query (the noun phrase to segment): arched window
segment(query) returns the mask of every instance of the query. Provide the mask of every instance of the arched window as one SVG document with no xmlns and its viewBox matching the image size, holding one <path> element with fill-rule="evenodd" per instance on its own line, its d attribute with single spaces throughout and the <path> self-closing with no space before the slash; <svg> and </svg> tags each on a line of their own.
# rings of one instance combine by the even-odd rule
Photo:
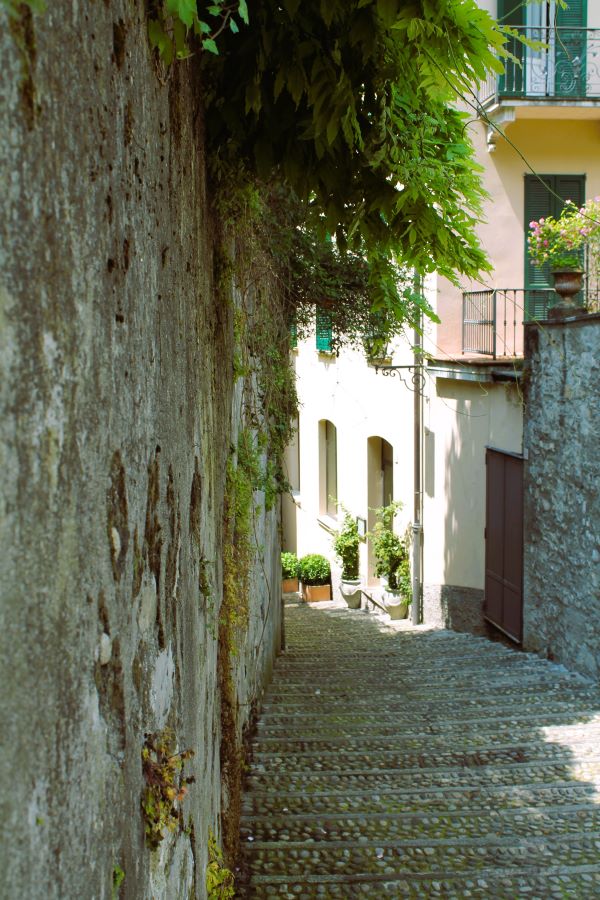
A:
<svg viewBox="0 0 600 900">
<path fill-rule="evenodd" d="M 320 420 L 319 425 L 319 513 L 335 518 L 337 514 L 337 498 L 338 494 L 337 479 L 337 434 L 335 425 L 328 420 Z"/>
</svg>

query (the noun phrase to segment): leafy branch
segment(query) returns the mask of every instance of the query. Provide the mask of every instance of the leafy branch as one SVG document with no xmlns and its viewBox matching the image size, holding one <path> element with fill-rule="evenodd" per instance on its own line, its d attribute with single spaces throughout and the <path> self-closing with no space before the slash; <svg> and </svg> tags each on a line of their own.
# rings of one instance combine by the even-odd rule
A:
<svg viewBox="0 0 600 900">
<path fill-rule="evenodd" d="M 206 7 L 200 19 L 197 0 L 162 0 L 162 3 L 155 4 L 153 13 L 148 22 L 148 35 L 151 46 L 157 50 L 163 62 L 167 65 L 173 63 L 174 59 L 183 60 L 193 55 L 192 47 L 194 38 L 198 40 L 202 49 L 217 55 L 219 52 L 216 40 L 226 28 L 235 35 L 240 31 L 238 21 L 249 24 L 248 8 L 246 0 L 235 0 L 231 2 L 224 0 L 213 0 Z"/>
</svg>

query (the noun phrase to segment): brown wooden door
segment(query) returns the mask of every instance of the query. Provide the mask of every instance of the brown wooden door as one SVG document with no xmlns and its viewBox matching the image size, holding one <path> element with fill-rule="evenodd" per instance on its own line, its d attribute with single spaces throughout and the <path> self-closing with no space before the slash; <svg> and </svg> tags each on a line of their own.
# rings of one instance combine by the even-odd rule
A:
<svg viewBox="0 0 600 900">
<path fill-rule="evenodd" d="M 522 642 L 523 569 L 523 456 L 490 448 L 486 448 L 486 477 L 485 592 L 484 613 L 487 620 L 517 643 Z"/>
</svg>

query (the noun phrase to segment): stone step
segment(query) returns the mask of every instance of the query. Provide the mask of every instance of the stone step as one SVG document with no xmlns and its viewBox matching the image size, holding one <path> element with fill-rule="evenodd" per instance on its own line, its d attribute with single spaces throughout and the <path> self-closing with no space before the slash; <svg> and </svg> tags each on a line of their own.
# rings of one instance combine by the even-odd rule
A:
<svg viewBox="0 0 600 900">
<path fill-rule="evenodd" d="M 501 811 L 472 804 L 468 809 L 453 812 L 423 813 L 407 812 L 386 814 L 362 812 L 353 815 L 289 814 L 242 818 L 241 840 L 263 843 L 279 842 L 314 842 L 321 843 L 345 841 L 358 843 L 364 841 L 404 842 L 417 840 L 427 843 L 431 838 L 447 840 L 462 845 L 465 838 L 493 839 L 508 832 L 519 842 L 522 838 L 577 834 L 582 830 L 588 833 L 600 833 L 600 807 L 591 803 L 587 805 L 565 805 L 558 809 L 553 805 L 544 807 L 524 806 Z"/>
<path fill-rule="evenodd" d="M 277 777 L 291 773 L 324 772 L 386 770 L 398 770 L 423 769 L 487 767 L 512 763 L 534 764 L 561 763 L 568 765 L 572 758 L 572 752 L 558 745 L 542 745 L 538 743 L 527 747 L 502 747 L 477 750 L 432 751 L 425 749 L 419 753 L 384 751 L 377 753 L 362 753 L 345 749 L 322 754 L 306 753 L 268 754 L 256 754 L 249 774 L 270 774 Z M 595 764 L 600 773 L 600 751 L 597 744 L 591 744 L 585 747 L 579 746 L 578 764 Z"/>
<path fill-rule="evenodd" d="M 259 723 L 256 733 L 258 740 L 280 741 L 294 732 L 298 732 L 298 740 L 309 741 L 320 739 L 327 741 L 357 740 L 363 737 L 386 740 L 396 737 L 404 732 L 422 734 L 425 742 L 430 735 L 438 735 L 446 731 L 450 741 L 456 732 L 461 732 L 465 737 L 477 729 L 478 723 L 486 731 L 493 727 L 493 716 L 482 719 L 475 718 L 446 722 L 440 718 L 432 722 L 412 721 L 404 719 L 394 720 L 390 724 L 384 723 L 352 723 L 347 721 L 343 724 L 327 721 L 320 725 L 304 721 L 296 723 L 278 724 Z M 530 731 L 539 732 L 540 743 L 545 742 L 542 731 L 551 728 L 562 728 L 565 718 L 562 714 L 538 716 L 524 714 L 507 719 L 499 726 L 506 730 L 506 726 L 516 728 L 529 728 Z M 554 738 L 549 743 L 562 742 Z"/>
<path fill-rule="evenodd" d="M 600 898 L 600 692 L 598 686 L 549 662 L 479 638 L 442 631 L 387 625 L 379 618 L 334 607 L 312 608 L 298 605 L 285 608 L 288 650 L 277 663 L 255 735 L 242 805 L 240 897 L 332 898 L 336 897 L 501 898 Z"/>
<path fill-rule="evenodd" d="M 337 873 L 368 875 L 411 875 L 428 873 L 430 877 L 440 876 L 450 868 L 456 873 L 473 873 L 491 867 L 540 869 L 547 866 L 567 867 L 582 866 L 598 866 L 600 855 L 600 831 L 582 836 L 577 834 L 562 834 L 558 839 L 546 835 L 520 838 L 512 835 L 463 837 L 460 843 L 442 838 L 428 838 L 426 842 L 419 838 L 403 842 L 365 839 L 361 842 L 343 841 L 316 842 L 296 841 L 269 842 L 247 841 L 243 844 L 250 872 L 263 875 L 284 873 L 288 876 L 301 877 L 309 867 L 314 875 L 328 875 Z"/>
<path fill-rule="evenodd" d="M 254 791 L 247 793 L 243 801 L 244 820 L 254 817 L 306 814 L 323 816 L 371 811 L 374 815 L 396 813 L 419 814 L 426 810 L 436 814 L 460 812 L 470 808 L 502 810 L 554 805 L 561 808 L 566 805 L 595 806 L 600 802 L 600 794 L 586 782 L 560 781 L 492 785 L 485 783 L 462 782 L 455 786 L 446 784 L 423 787 L 386 788 L 379 786 L 375 792 L 372 788 L 336 791 L 329 788 L 323 791 Z"/>
<path fill-rule="evenodd" d="M 365 681 L 361 680 L 360 684 L 355 687 L 333 684 L 329 681 L 314 684 L 312 690 L 307 691 L 306 683 L 299 682 L 280 685 L 277 691 L 266 690 L 261 708 L 265 710 L 282 703 L 294 706 L 303 706 L 311 697 L 318 696 L 329 701 L 354 703 L 360 706 L 369 705 L 371 699 L 362 693 Z M 487 697 L 496 690 L 514 690 L 515 680 L 513 675 L 508 674 L 491 679 L 485 685 L 481 683 L 481 678 L 462 681 L 460 686 L 449 688 L 441 676 L 438 681 L 432 678 L 416 682 L 403 678 L 402 683 L 405 690 L 410 690 L 411 696 L 418 699 L 422 696 L 453 696 L 464 694 L 479 693 Z M 598 693 L 593 687 L 583 684 L 576 680 L 557 682 L 549 672 L 543 679 L 534 674 L 519 677 L 519 684 L 524 694 L 533 694 L 541 689 L 551 694 L 562 694 L 566 690 L 580 693 L 598 700 Z M 378 700 L 383 703 L 398 701 L 398 679 L 370 679 L 378 685 Z M 388 682 L 393 686 L 389 689 L 385 689 Z"/>
<path fill-rule="evenodd" d="M 332 790 L 355 789 L 370 785 L 388 787 L 396 785 L 434 786 L 439 785 L 455 786 L 467 777 L 471 782 L 517 784 L 521 782 L 536 782 L 548 784 L 554 781 L 563 781 L 567 778 L 583 780 L 595 788 L 600 787 L 600 765 L 596 763 L 573 763 L 566 757 L 563 763 L 549 762 L 542 758 L 534 763 L 508 763 L 468 768 L 441 768 L 385 769 L 351 770 L 335 769 L 307 772 L 296 775 L 289 773 L 278 775 L 276 782 L 272 773 L 252 773 L 247 778 L 248 787 L 252 789 L 269 789 L 277 792 L 295 790 L 297 785 L 303 785 L 305 791 L 321 790 L 328 785 Z"/>
<path fill-rule="evenodd" d="M 502 728 L 489 723 L 486 729 L 472 729 L 440 727 L 434 731 L 425 729 L 382 737 L 370 734 L 345 737 L 344 752 L 380 753 L 421 750 L 426 741 L 428 752 L 434 752 L 438 747 L 447 748 L 450 736 L 453 748 L 461 749 L 524 748 L 546 746 L 567 746 L 574 751 L 600 748 L 600 728 L 587 728 L 583 726 L 572 726 L 563 730 L 554 738 L 542 735 L 534 739 L 530 728 L 515 729 L 510 727 Z M 260 741 L 253 741 L 251 745 L 254 760 L 271 755 L 278 756 L 293 754 L 311 754 L 317 757 L 340 753 L 339 741 L 325 739 L 320 735 L 311 739 L 299 735 L 295 738 L 262 736 Z"/>
<path fill-rule="evenodd" d="M 451 900 L 462 900 L 466 898 L 484 898 L 496 900 L 560 900 L 565 897 L 580 900 L 596 900 L 600 895 L 600 876 L 592 865 L 568 867 L 545 867 L 542 873 L 526 870 L 494 868 L 482 869 L 475 875 L 470 874 L 459 876 L 450 868 L 433 876 L 428 873 L 407 876 L 388 873 L 381 875 L 340 874 L 328 876 L 319 876 L 308 873 L 303 877 L 297 878 L 286 875 L 255 876 L 249 896 L 258 900 L 276 897 L 288 900 L 306 900 L 336 898 L 415 898 L 419 899 L 441 897 Z"/>
</svg>

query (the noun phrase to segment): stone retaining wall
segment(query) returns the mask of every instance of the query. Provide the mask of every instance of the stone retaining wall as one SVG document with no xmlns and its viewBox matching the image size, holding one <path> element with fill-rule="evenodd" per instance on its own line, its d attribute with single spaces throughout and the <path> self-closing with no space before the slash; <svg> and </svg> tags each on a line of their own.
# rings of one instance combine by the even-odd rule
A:
<svg viewBox="0 0 600 900">
<path fill-rule="evenodd" d="M 32 19 L 26 7 L 11 25 L 0 6 L 0 196 L 0 712 L 3 750 L 0 756 L 0 894 L 13 900 L 111 898 L 115 872 L 125 872 L 120 897 L 203 898 L 209 827 L 219 835 L 222 808 L 217 640 L 222 578 L 221 552 L 226 462 L 234 436 L 233 307 L 215 302 L 213 228 L 207 199 L 202 132 L 201 86 L 188 61 L 165 73 L 148 50 L 145 4 L 127 2 L 81 3 L 51 0 L 45 13 Z M 256 528 L 264 556 L 254 575 L 250 627 L 235 656 L 236 724 L 239 735 L 247 722 L 279 643 L 281 619 L 277 514 L 262 512 Z M 152 854 L 143 843 L 141 752 L 145 734 L 172 728 L 179 748 L 196 752 L 185 771 L 196 778 L 183 805 L 183 826 Z"/>
<path fill-rule="evenodd" d="M 524 646 L 597 679 L 600 674 L 600 316 L 597 314 L 526 328 L 526 355 L 529 369 L 526 395 L 524 444 L 528 457 L 525 467 L 524 529 L 525 539 L 524 572 Z"/>
</svg>

